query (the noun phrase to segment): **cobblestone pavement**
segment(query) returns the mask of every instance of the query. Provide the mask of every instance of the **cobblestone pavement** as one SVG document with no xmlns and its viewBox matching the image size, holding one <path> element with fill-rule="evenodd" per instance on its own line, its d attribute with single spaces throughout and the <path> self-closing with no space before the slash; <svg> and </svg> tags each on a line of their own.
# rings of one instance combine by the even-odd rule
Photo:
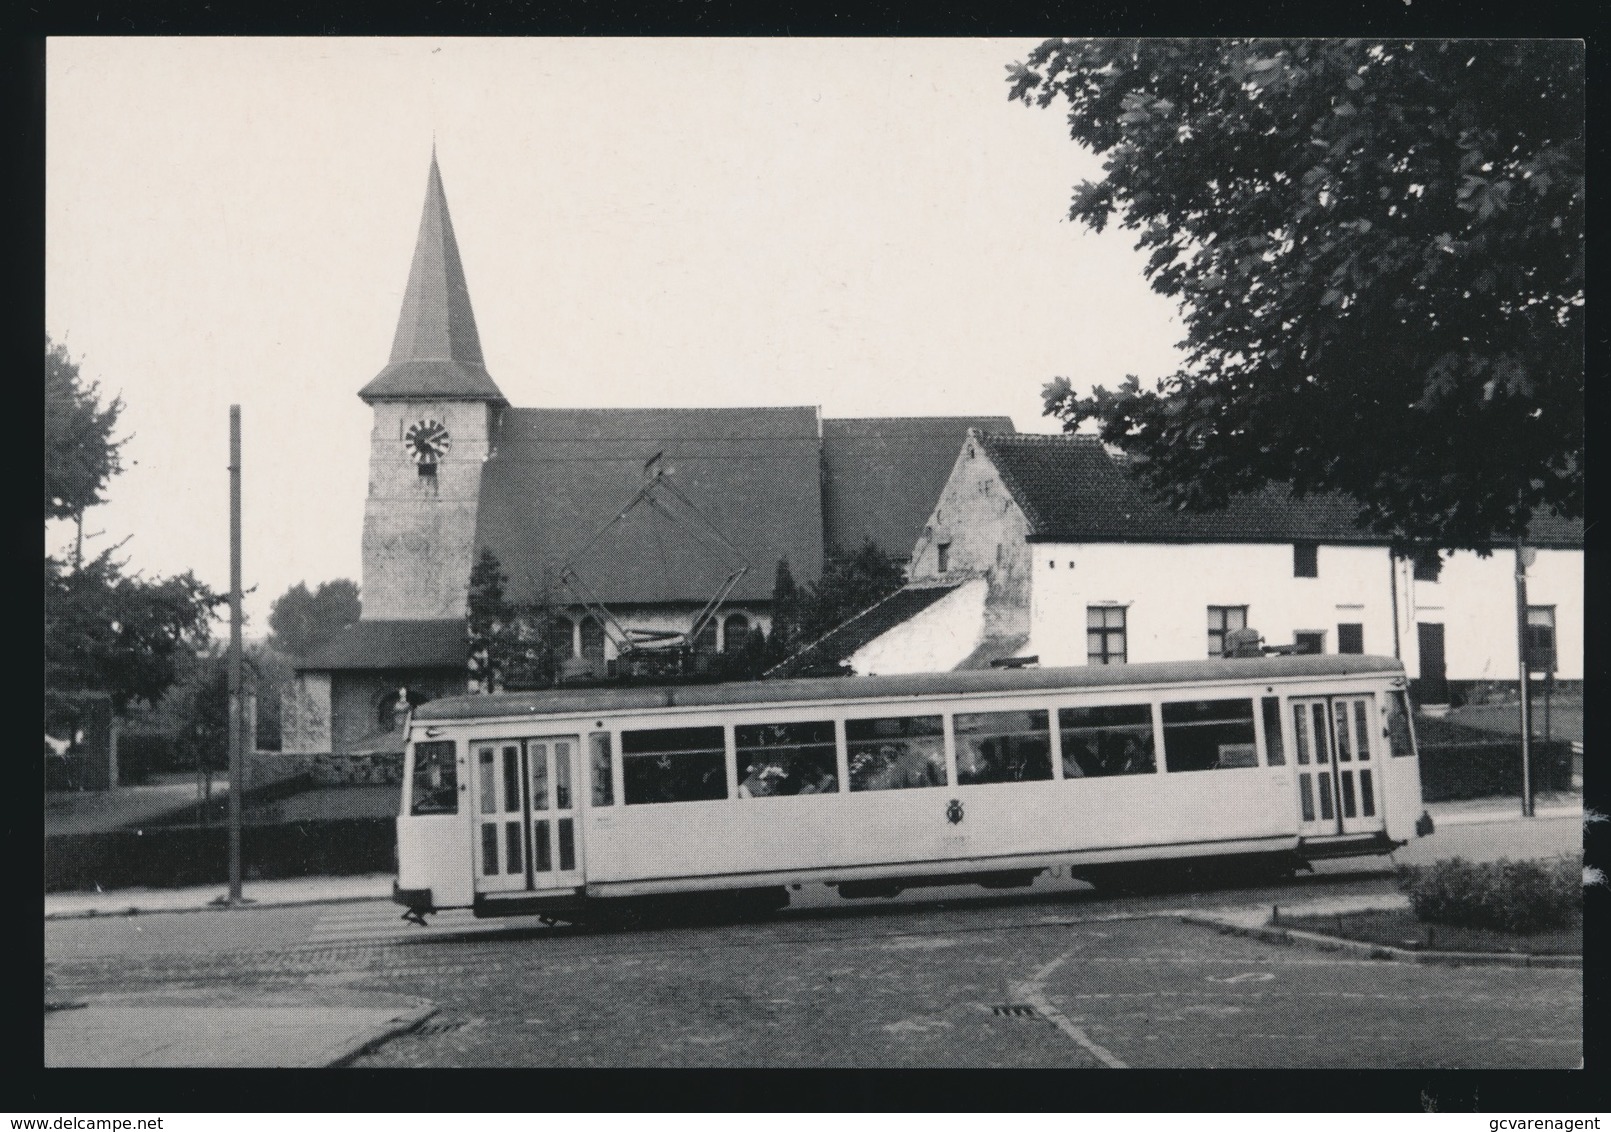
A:
<svg viewBox="0 0 1611 1132">
<path fill-rule="evenodd" d="M 397 993 L 433 1003 L 438 1011 L 422 1026 L 357 1059 L 357 1066 L 1189 1067 L 1193 1066 L 1576 1067 L 1581 1061 L 1581 971 L 1405 966 L 1277 946 L 1163 918 L 1134 918 L 1174 907 L 1208 907 L 1391 892 L 1391 880 L 1379 876 L 1320 878 L 1268 889 L 1131 899 L 995 900 L 952 906 L 871 906 L 854 914 L 804 913 L 761 923 L 655 929 L 622 935 L 440 919 L 429 932 L 395 935 L 389 907 L 284 910 L 301 925 L 232 950 L 58 956 L 48 965 L 54 996 L 155 991 L 269 1001 L 291 994 Z M 301 931 L 303 943 L 278 942 Z"/>
</svg>

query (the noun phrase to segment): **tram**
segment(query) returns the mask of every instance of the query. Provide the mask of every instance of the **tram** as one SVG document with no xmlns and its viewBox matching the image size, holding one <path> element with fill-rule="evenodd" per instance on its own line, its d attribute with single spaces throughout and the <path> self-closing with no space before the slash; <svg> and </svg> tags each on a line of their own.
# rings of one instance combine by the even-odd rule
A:
<svg viewBox="0 0 1611 1132">
<path fill-rule="evenodd" d="M 643 687 L 573 688 L 454 697 L 422 703 L 408 719 L 394 899 L 412 920 L 446 908 L 472 908 L 476 916 L 539 915 L 555 921 L 605 921 L 648 905 L 724 898 L 762 909 L 784 906 L 791 887 L 822 882 L 848 898 L 887 897 L 913 887 L 961 884 L 1014 888 L 1055 867 L 1101 886 L 1182 862 L 1288 874 L 1321 858 L 1387 853 L 1432 828 L 1423 807 L 1404 668 L 1392 658 L 1328 655 Z"/>
</svg>

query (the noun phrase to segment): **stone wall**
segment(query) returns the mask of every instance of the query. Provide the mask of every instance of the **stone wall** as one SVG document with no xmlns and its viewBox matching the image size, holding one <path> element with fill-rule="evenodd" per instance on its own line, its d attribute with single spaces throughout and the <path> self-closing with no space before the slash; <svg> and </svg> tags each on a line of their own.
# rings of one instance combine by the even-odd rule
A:
<svg viewBox="0 0 1611 1132">
<path fill-rule="evenodd" d="M 981 637 L 1012 638 L 1030 633 L 1033 572 L 1028 523 L 991 460 L 972 436 L 964 444 L 935 509 L 913 549 L 910 572 L 911 581 L 959 581 L 983 576 L 989 585 Z M 941 570 L 940 547 L 946 547 L 945 568 Z"/>
<path fill-rule="evenodd" d="M 323 753 L 311 756 L 311 769 L 314 783 L 323 786 L 396 785 L 402 783 L 403 757 L 401 752 L 394 753 L 362 754 Z"/>
<path fill-rule="evenodd" d="M 332 744 L 331 674 L 323 672 L 299 672 L 291 683 L 282 693 L 281 718 L 282 736 L 281 747 L 284 752 L 315 752 L 329 750 Z"/>
<path fill-rule="evenodd" d="M 380 402 L 373 404 L 369 481 L 362 536 L 363 570 L 363 616 L 374 621 L 455 618 L 464 616 L 474 549 L 482 467 L 491 449 L 492 408 L 481 402 L 434 401 Z M 424 419 L 435 419 L 448 429 L 452 445 L 431 476 L 421 476 L 403 441 L 409 426 Z"/>
<path fill-rule="evenodd" d="M 331 674 L 331 723 L 326 744 L 320 749 L 340 751 L 349 749 L 361 739 L 389 726 L 381 717 L 381 708 L 386 707 L 387 720 L 392 720 L 399 689 L 404 687 L 429 699 L 464 694 L 467 689 L 466 675 L 462 669 L 438 670 L 368 670 L 342 671 Z"/>
</svg>

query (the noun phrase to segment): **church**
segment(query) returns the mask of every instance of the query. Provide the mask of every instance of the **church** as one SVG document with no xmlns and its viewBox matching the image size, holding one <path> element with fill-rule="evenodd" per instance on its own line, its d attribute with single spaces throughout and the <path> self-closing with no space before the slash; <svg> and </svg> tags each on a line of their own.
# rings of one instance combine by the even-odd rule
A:
<svg viewBox="0 0 1611 1132">
<path fill-rule="evenodd" d="M 380 753 L 401 750 L 399 689 L 415 702 L 466 691 L 466 612 L 471 570 L 485 549 L 497 556 L 512 600 L 542 599 L 561 610 L 572 639 L 560 651 L 602 667 L 615 658 L 617 642 L 594 611 L 601 606 L 628 631 L 689 633 L 706 602 L 732 584 L 720 613 L 697 643 L 714 651 L 736 648 L 751 630 L 768 628 L 770 597 L 778 563 L 785 560 L 802 586 L 817 579 L 826 552 L 871 541 L 897 558 L 911 554 L 970 429 L 1011 434 L 1013 422 L 1002 417 L 825 419 L 818 407 L 561 409 L 511 406 L 487 368 L 436 157 L 433 152 L 409 278 L 388 362 L 357 394 L 371 409 L 368 488 L 362 531 L 362 619 L 315 653 L 298 659 L 296 677 L 281 711 L 286 751 Z M 630 507 L 654 475 L 669 488 L 646 506 Z"/>
</svg>

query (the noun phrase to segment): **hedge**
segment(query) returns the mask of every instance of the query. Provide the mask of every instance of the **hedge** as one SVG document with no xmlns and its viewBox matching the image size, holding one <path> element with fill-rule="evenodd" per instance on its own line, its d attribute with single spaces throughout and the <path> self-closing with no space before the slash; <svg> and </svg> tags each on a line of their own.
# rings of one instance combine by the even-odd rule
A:
<svg viewBox="0 0 1611 1132">
<path fill-rule="evenodd" d="M 1519 796 L 1522 790 L 1520 739 L 1485 739 L 1444 745 L 1424 743 L 1420 745 L 1420 769 L 1423 800 L 1428 803 L 1496 796 Z M 1531 745 L 1531 778 L 1534 792 L 1570 791 L 1572 784 L 1572 751 L 1570 742 L 1534 740 Z"/>
<path fill-rule="evenodd" d="M 1571 926 L 1582 917 L 1582 865 L 1575 856 L 1564 855 L 1546 860 L 1470 862 L 1458 857 L 1442 859 L 1426 866 L 1404 865 L 1396 870 L 1399 888 L 1407 893 L 1417 918 L 1423 922 L 1496 930 L 1523 934 Z"/>
<path fill-rule="evenodd" d="M 138 887 L 170 887 L 228 883 L 228 830 L 224 824 L 207 825 L 155 826 L 96 834 L 55 835 L 45 838 L 45 891 L 50 892 Z M 293 822 L 284 824 L 243 826 L 241 844 L 243 875 L 250 880 L 392 872 L 395 868 L 395 819 L 388 818 Z"/>
</svg>

